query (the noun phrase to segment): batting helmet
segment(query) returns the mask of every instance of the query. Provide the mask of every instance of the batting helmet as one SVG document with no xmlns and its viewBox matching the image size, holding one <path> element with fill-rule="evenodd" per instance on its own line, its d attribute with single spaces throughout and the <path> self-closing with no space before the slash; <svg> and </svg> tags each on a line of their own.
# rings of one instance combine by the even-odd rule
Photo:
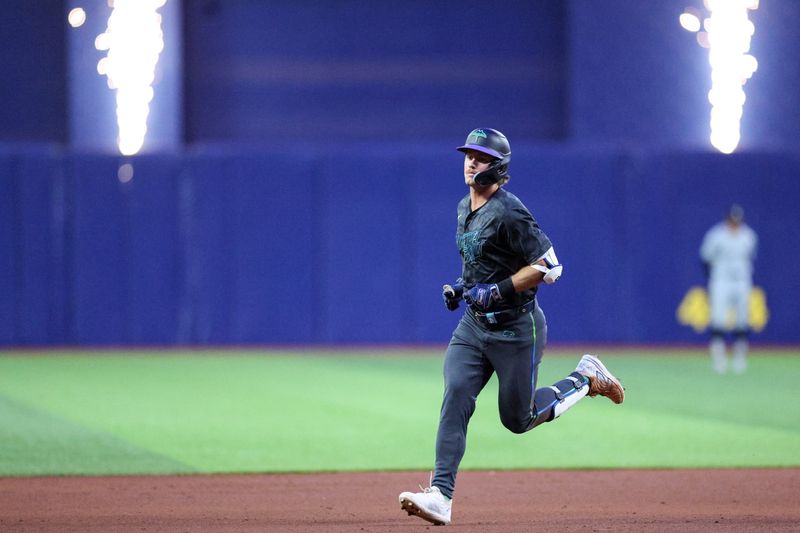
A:
<svg viewBox="0 0 800 533">
<path fill-rule="evenodd" d="M 508 175 L 508 169 L 511 158 L 510 144 L 504 134 L 494 129 L 488 128 L 480 128 L 472 131 L 468 136 L 464 145 L 456 149 L 460 151 L 475 150 L 489 155 L 495 158 L 488 169 L 477 174 L 473 178 L 476 183 L 483 187 L 497 182 Z"/>
</svg>

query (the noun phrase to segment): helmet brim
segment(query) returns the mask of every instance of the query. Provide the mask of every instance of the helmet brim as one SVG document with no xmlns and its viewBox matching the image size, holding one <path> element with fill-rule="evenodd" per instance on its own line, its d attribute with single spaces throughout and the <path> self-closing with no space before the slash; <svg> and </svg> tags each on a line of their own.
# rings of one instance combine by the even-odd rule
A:
<svg viewBox="0 0 800 533">
<path fill-rule="evenodd" d="M 465 152 L 468 150 L 473 150 L 487 154 L 497 159 L 502 159 L 503 155 L 496 151 L 492 149 L 485 146 L 474 144 L 466 144 L 457 148 L 458 151 Z"/>
</svg>

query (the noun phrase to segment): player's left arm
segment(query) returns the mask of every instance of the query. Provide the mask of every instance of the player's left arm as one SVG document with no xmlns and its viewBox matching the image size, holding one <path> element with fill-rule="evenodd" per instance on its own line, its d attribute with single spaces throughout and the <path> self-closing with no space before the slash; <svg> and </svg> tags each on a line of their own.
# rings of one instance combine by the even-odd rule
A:
<svg viewBox="0 0 800 533">
<path fill-rule="evenodd" d="M 521 292 L 530 289 L 543 282 L 547 284 L 555 283 L 560 277 L 564 267 L 559 263 L 552 245 L 544 255 L 529 265 L 523 267 L 516 273 L 509 278 L 511 282 L 515 292 Z"/>
<path fill-rule="evenodd" d="M 536 269 L 531 265 L 527 265 L 510 277 L 511 283 L 515 292 L 521 292 L 532 288 L 538 285 L 543 281 L 544 273 Z M 534 263 L 543 267 L 544 263 L 542 260 L 541 262 Z"/>
<path fill-rule="evenodd" d="M 512 297 L 517 293 L 532 288 L 542 282 L 552 284 L 560 277 L 563 267 L 558 263 L 552 245 L 543 256 L 532 263 L 523 267 L 511 276 L 495 284 L 476 284 L 468 290 L 464 290 L 463 296 L 468 304 L 484 309 L 491 307 L 496 302 L 500 302 Z"/>
<path fill-rule="evenodd" d="M 504 297 L 530 289 L 543 282 L 551 284 L 558 280 L 561 275 L 563 268 L 556 255 L 551 241 L 543 231 L 527 209 L 517 208 L 512 211 L 514 216 L 509 217 L 504 225 L 508 242 L 511 249 L 521 257 L 526 259 L 527 264 L 502 283 L 501 292 Z"/>
</svg>

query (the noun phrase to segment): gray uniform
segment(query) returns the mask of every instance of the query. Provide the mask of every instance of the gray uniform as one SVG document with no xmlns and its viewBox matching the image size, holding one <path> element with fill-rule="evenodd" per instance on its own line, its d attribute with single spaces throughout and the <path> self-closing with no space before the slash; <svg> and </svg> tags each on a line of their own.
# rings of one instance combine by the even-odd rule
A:
<svg viewBox="0 0 800 533">
<path fill-rule="evenodd" d="M 754 231 L 743 223 L 735 229 L 723 222 L 712 227 L 706 234 L 701 245 L 700 254 L 703 261 L 709 264 L 709 290 L 711 309 L 711 326 L 714 331 L 721 331 L 727 329 L 726 325 L 728 313 L 732 308 L 735 312 L 734 329 L 741 332 L 748 330 L 749 306 L 749 299 L 752 288 L 752 263 L 755 258 L 757 249 L 757 237 Z"/>
<path fill-rule="evenodd" d="M 588 379 L 576 372 L 552 386 L 536 390 L 538 369 L 546 342 L 547 327 L 544 314 L 536 303 L 536 287 L 501 301 L 497 308 L 482 310 L 467 308 L 452 336 L 445 355 L 444 368 L 445 388 L 436 443 L 436 463 L 432 485 L 438 487 L 445 496 L 452 497 L 458 468 L 465 451 L 467 427 L 474 410 L 477 397 L 493 373 L 497 373 L 499 385 L 499 408 L 501 421 L 511 432 L 522 433 L 557 416 L 555 407 L 564 397 L 579 391 L 586 395 Z M 528 210 L 517 197 L 501 188 L 480 208 L 471 212 L 469 194 L 459 203 L 457 242 L 463 263 L 462 278 L 467 289 L 478 283 L 490 284 L 500 282 L 541 258 L 553 246 Z"/>
</svg>

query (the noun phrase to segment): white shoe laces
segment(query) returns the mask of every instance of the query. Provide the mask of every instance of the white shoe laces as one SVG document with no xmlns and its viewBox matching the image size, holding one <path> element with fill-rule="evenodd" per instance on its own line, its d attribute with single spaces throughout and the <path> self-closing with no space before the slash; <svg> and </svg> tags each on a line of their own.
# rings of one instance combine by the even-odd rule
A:
<svg viewBox="0 0 800 533">
<path fill-rule="evenodd" d="M 423 487 L 422 485 L 418 485 L 422 492 L 425 493 L 430 493 L 434 491 L 434 487 L 432 485 L 433 473 L 431 470 L 429 477 L 429 486 L 427 487 Z M 437 490 L 438 492 L 438 487 Z"/>
</svg>

